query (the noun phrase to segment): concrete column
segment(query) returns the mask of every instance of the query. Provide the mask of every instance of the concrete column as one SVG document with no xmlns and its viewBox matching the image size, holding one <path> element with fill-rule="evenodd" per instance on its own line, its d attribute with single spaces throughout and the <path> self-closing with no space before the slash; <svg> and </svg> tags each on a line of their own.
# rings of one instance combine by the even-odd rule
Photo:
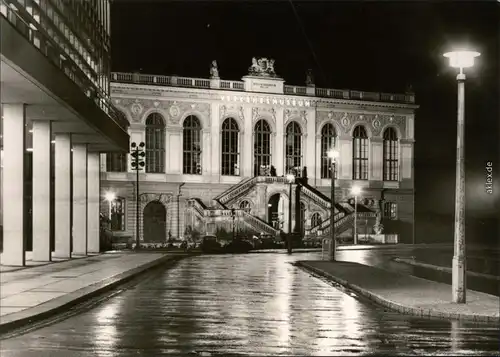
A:
<svg viewBox="0 0 500 357">
<path fill-rule="evenodd" d="M 55 196 L 55 251 L 54 256 L 61 258 L 71 258 L 71 214 L 72 206 L 70 201 L 71 187 L 71 138 L 70 134 L 56 134 L 55 141 Z"/>
<path fill-rule="evenodd" d="M 33 204 L 32 212 L 33 218 L 33 261 L 51 261 L 50 236 L 51 227 L 50 210 L 50 202 L 51 190 L 50 180 L 51 154 L 51 123 L 48 121 L 33 121 L 33 186 L 32 190 Z"/>
<path fill-rule="evenodd" d="M 1 263 L 5 265 L 21 266 L 25 266 L 25 255 L 26 241 L 24 225 L 25 221 L 24 202 L 24 176 L 25 142 L 26 106 L 23 104 L 3 104 L 3 148 L 4 152 L 3 157 L 2 198 L 3 214 L 3 251 Z"/>
<path fill-rule="evenodd" d="M 73 253 L 79 255 L 87 255 L 87 144 L 77 144 L 73 146 L 73 229 Z"/>
<path fill-rule="evenodd" d="M 87 249 L 89 253 L 98 253 L 100 249 L 99 237 L 100 231 L 100 221 L 99 217 L 100 209 L 100 174 L 99 170 L 100 162 L 100 155 L 96 152 L 89 152 L 87 158 Z"/>
</svg>

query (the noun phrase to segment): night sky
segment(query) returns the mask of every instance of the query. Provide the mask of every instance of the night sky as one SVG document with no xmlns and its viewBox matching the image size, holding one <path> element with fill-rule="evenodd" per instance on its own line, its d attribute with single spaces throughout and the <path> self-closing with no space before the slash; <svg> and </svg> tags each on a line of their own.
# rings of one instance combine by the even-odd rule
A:
<svg viewBox="0 0 500 357">
<path fill-rule="evenodd" d="M 498 2 L 368 2 L 224 1 L 136 1 L 114 0 L 112 7 L 112 70 L 124 72 L 139 71 L 143 73 L 208 78 L 211 60 L 217 60 L 221 79 L 238 80 L 245 75 L 253 57 L 275 58 L 275 71 L 291 85 L 304 85 L 306 69 L 313 69 L 317 87 L 403 93 L 408 84 L 412 85 L 420 108 L 416 115 L 416 191 L 417 241 L 452 241 L 453 237 L 456 137 L 456 70 L 449 67 L 442 53 L 456 45 L 468 46 L 482 53 L 475 67 L 466 71 L 466 133 L 467 239 L 491 243 L 497 242 L 500 193 L 499 146 L 500 19 Z M 485 185 L 485 161 L 493 161 L 496 184 L 493 195 L 486 194 Z"/>
</svg>

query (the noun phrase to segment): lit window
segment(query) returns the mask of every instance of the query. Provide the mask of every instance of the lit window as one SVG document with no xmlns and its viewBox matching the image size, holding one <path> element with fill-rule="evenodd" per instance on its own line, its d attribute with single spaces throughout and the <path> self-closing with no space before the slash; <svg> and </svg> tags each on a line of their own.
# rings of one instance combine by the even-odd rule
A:
<svg viewBox="0 0 500 357">
<path fill-rule="evenodd" d="M 368 153 L 367 146 L 368 138 L 366 130 L 363 126 L 358 126 L 354 129 L 353 136 L 353 180 L 368 180 Z"/>
<path fill-rule="evenodd" d="M 397 217 L 397 203 L 393 202 L 385 202 L 384 207 L 384 217 L 394 219 L 398 218 Z"/>
<path fill-rule="evenodd" d="M 331 160 L 328 156 L 328 152 L 336 147 L 336 133 L 333 124 L 329 123 L 325 124 L 321 131 L 321 178 L 327 179 L 331 179 L 331 170 L 332 166 L 331 164 Z M 337 178 L 338 165 L 335 165 L 335 178 Z"/>
<path fill-rule="evenodd" d="M 165 167 L 164 168 L 165 160 L 165 123 L 163 117 L 158 113 L 151 113 L 146 120 L 146 163 L 146 173 L 164 173 Z"/>
<path fill-rule="evenodd" d="M 258 175 L 264 176 L 266 172 L 270 170 L 271 160 L 271 146 L 270 142 L 271 134 L 271 130 L 269 124 L 264 120 L 260 120 L 255 124 L 254 135 L 254 176 L 260 176 Z"/>
<path fill-rule="evenodd" d="M 222 167 L 221 174 L 224 175 L 239 176 L 239 130 L 237 122 L 234 118 L 228 118 L 223 122 L 222 129 Z"/>
<path fill-rule="evenodd" d="M 396 131 L 394 128 L 387 128 L 384 133 L 383 138 L 383 175 L 384 181 L 398 181 L 398 139 Z"/>
<path fill-rule="evenodd" d="M 286 129 L 286 159 L 285 172 L 288 173 L 295 169 L 298 174 L 302 171 L 302 134 L 301 129 L 298 123 L 293 121 L 289 123 Z"/>
<path fill-rule="evenodd" d="M 199 120 L 196 116 L 190 115 L 184 120 L 183 127 L 183 174 L 189 174 L 200 175 L 202 174 L 201 159 L 201 132 L 202 128 Z"/>
<path fill-rule="evenodd" d="M 125 199 L 118 197 L 116 199 L 110 202 L 110 212 L 109 216 L 110 218 L 110 229 L 113 231 L 125 231 Z"/>
</svg>

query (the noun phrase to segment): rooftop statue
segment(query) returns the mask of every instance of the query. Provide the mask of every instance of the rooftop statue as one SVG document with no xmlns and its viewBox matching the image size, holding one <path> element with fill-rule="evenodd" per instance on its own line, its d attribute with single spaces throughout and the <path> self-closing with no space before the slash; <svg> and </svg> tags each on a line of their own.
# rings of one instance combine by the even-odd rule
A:
<svg viewBox="0 0 500 357">
<path fill-rule="evenodd" d="M 306 84 L 307 86 L 314 85 L 314 78 L 313 73 L 311 69 L 308 69 L 306 73 Z"/>
<path fill-rule="evenodd" d="M 274 65 L 275 61 L 274 59 L 261 58 L 257 59 L 258 58 L 254 57 L 252 59 L 252 64 L 249 68 L 249 75 L 260 76 L 273 77 L 277 76 L 274 69 Z"/>
<path fill-rule="evenodd" d="M 213 60 L 212 63 L 210 70 L 210 78 L 214 79 L 218 79 L 219 78 L 219 74 L 218 67 L 216 60 Z"/>
</svg>

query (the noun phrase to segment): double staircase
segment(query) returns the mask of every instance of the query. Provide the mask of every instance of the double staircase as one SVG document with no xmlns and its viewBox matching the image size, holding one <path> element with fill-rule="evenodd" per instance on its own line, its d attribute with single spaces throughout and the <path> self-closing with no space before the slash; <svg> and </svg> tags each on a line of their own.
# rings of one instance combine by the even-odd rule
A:
<svg viewBox="0 0 500 357">
<path fill-rule="evenodd" d="M 259 184 L 279 184 L 288 185 L 289 182 L 286 177 L 266 176 L 257 176 L 245 179 L 225 191 L 213 199 L 213 207 L 208 207 L 199 199 L 193 199 L 188 207 L 198 219 L 205 224 L 205 228 L 211 223 L 216 225 L 219 222 L 228 222 L 234 219 L 238 223 L 242 222 L 245 226 L 259 233 L 263 233 L 267 235 L 278 236 L 280 231 L 261 219 L 241 209 L 229 209 L 236 200 L 249 193 Z M 336 202 L 334 209 L 334 218 L 335 230 L 339 234 L 352 227 L 355 213 L 355 208 L 347 202 Z M 331 209 L 331 200 L 325 195 L 315 188 L 304 182 L 301 182 L 300 194 L 303 199 L 310 200 L 327 213 L 328 217 Z M 315 237 L 329 232 L 331 223 L 331 217 L 316 225 L 305 230 L 305 238 Z M 375 218 L 375 212 L 364 205 L 358 204 L 358 210 L 357 215 L 358 219 L 364 219 Z"/>
</svg>

